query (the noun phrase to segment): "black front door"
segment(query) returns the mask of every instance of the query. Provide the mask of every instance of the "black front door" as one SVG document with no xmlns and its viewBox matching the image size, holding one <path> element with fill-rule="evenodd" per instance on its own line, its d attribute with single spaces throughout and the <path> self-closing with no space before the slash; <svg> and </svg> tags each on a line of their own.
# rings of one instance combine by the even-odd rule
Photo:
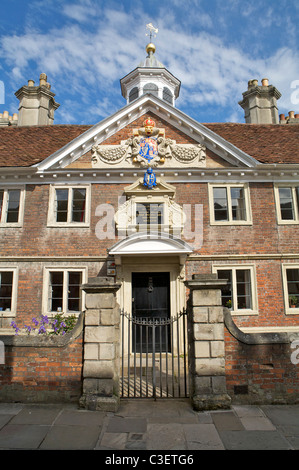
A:
<svg viewBox="0 0 299 470">
<path fill-rule="evenodd" d="M 170 277 L 168 272 L 132 273 L 132 310 L 133 316 L 139 319 L 157 320 L 157 324 L 164 322 L 161 320 L 170 318 Z M 144 352 L 152 350 L 152 328 L 142 327 L 137 327 L 132 331 L 133 349 L 136 347 L 136 352 Z M 166 351 L 170 351 L 169 330 L 169 326 L 157 326 L 155 329 L 155 344 L 156 350 Z"/>
</svg>

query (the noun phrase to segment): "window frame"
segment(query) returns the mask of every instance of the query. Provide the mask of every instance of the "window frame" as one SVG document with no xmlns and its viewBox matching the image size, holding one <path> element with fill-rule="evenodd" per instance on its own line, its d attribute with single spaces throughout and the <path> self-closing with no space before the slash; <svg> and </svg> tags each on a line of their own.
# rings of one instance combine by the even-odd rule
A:
<svg viewBox="0 0 299 470">
<path fill-rule="evenodd" d="M 25 192 L 25 186 L 18 185 L 11 187 L 0 187 L 0 190 L 3 191 L 3 198 L 2 207 L 0 207 L 0 227 L 23 227 L 24 215 Z M 9 200 L 8 195 L 9 191 L 14 191 L 16 190 L 20 191 L 19 207 L 18 214 L 18 222 L 7 222 L 4 220 L 7 216 L 8 206 L 8 202 Z"/>
<path fill-rule="evenodd" d="M 237 309 L 231 310 L 232 315 L 240 316 L 243 315 L 258 315 L 258 300 L 257 293 L 256 270 L 255 265 L 243 264 L 234 265 L 228 264 L 224 265 L 213 265 L 212 270 L 213 273 L 217 275 L 220 270 L 232 271 L 232 293 L 233 305 L 237 305 L 237 287 L 236 270 L 249 270 L 250 274 L 251 292 L 251 297 L 252 309 Z"/>
<path fill-rule="evenodd" d="M 277 220 L 278 225 L 290 225 L 299 224 L 299 198 L 296 194 L 296 188 L 299 188 L 299 187 L 299 183 L 293 183 L 276 183 L 274 186 L 275 204 L 276 208 Z M 291 189 L 293 206 L 294 212 L 294 219 L 282 219 L 280 200 L 279 188 L 287 188 Z"/>
<path fill-rule="evenodd" d="M 43 295 L 43 299 L 42 308 L 45 315 L 50 316 L 54 316 L 58 313 L 63 313 L 65 316 L 78 315 L 84 310 L 85 302 L 85 292 L 81 289 L 81 310 L 75 311 L 68 311 L 67 307 L 68 299 L 68 280 L 67 282 L 69 272 L 81 272 L 82 276 L 82 284 L 87 283 L 87 266 L 67 266 L 48 266 L 44 268 Z M 62 308 L 61 312 L 49 310 L 49 300 L 50 278 L 50 272 L 63 272 L 63 287 Z"/>
<path fill-rule="evenodd" d="M 16 316 L 17 304 L 18 279 L 18 267 L 6 267 L 0 266 L 0 274 L 3 272 L 12 272 L 13 274 L 12 286 L 11 301 L 11 306 L 10 310 L 1 310 L 0 313 L 0 317 L 12 317 Z"/>
<path fill-rule="evenodd" d="M 48 218 L 47 227 L 90 227 L 90 195 L 91 189 L 89 184 L 77 184 L 75 185 L 55 184 L 50 186 L 49 197 Z M 85 206 L 85 222 L 71 222 L 72 211 L 73 191 L 75 189 L 86 189 Z M 56 217 L 55 216 L 56 212 L 55 208 L 56 200 L 56 190 L 68 190 L 68 200 L 67 217 L 67 221 L 63 222 L 56 221 Z"/>
<path fill-rule="evenodd" d="M 299 305 L 298 303 L 298 307 L 292 308 L 289 305 L 289 295 L 291 295 L 288 291 L 287 270 L 290 269 L 298 269 L 299 271 L 299 264 L 293 264 L 289 263 L 287 264 L 283 264 L 282 267 L 283 290 L 285 309 L 285 313 L 288 315 L 298 315 L 299 313 Z"/>
<path fill-rule="evenodd" d="M 208 183 L 209 199 L 210 221 L 211 226 L 212 225 L 252 225 L 252 218 L 251 207 L 250 194 L 249 183 Z M 242 188 L 244 192 L 244 197 L 246 216 L 246 220 L 233 220 L 232 213 L 231 192 L 231 188 Z M 214 201 L 214 188 L 226 188 L 228 211 L 228 220 L 215 220 Z"/>
</svg>

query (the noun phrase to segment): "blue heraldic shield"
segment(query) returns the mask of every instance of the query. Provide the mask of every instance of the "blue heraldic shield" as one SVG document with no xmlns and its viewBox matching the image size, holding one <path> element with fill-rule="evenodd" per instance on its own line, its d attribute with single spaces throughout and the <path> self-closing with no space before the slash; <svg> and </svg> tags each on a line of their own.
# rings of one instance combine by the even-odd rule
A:
<svg viewBox="0 0 299 470">
<path fill-rule="evenodd" d="M 140 141 L 139 146 L 140 144 L 139 154 L 149 162 L 156 156 L 158 155 L 158 148 L 157 139 L 154 137 L 144 137 L 140 139 Z"/>
<path fill-rule="evenodd" d="M 153 171 L 151 167 L 149 167 L 144 175 L 143 183 L 148 189 L 152 189 L 155 185 L 156 187 L 156 176 Z"/>
</svg>

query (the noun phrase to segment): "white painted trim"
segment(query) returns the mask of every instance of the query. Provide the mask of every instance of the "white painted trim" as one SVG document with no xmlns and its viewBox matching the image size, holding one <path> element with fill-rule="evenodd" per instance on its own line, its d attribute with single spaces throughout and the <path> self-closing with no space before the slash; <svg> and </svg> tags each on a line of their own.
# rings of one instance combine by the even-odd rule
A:
<svg viewBox="0 0 299 470">
<path fill-rule="evenodd" d="M 237 293 L 236 278 L 235 273 L 237 269 L 248 269 L 250 272 L 251 287 L 251 291 L 252 309 L 237 309 L 231 311 L 232 315 L 236 316 L 253 315 L 258 315 L 258 300 L 257 291 L 256 270 L 256 266 L 253 264 L 216 264 L 212 266 L 212 272 L 215 273 L 220 270 L 229 270 L 233 271 L 232 282 L 232 292 L 234 299 L 234 303 L 236 306 L 237 297 Z"/>
<path fill-rule="evenodd" d="M 91 189 L 90 185 L 83 184 L 79 185 L 52 184 L 50 185 L 49 196 L 48 208 L 47 225 L 49 227 L 57 227 L 72 228 L 76 227 L 81 228 L 85 228 L 90 226 L 90 218 L 91 196 Z M 63 222 L 57 222 L 54 217 L 55 213 L 55 189 L 66 189 L 70 192 L 75 188 L 86 189 L 85 210 L 85 222 L 69 222 L 71 221 Z M 68 220 L 71 216 L 71 207 L 72 199 L 70 196 L 68 199 Z"/>
<path fill-rule="evenodd" d="M 91 149 L 94 144 L 99 144 L 144 114 L 151 111 L 178 129 L 191 137 L 196 141 L 203 144 L 228 161 L 233 162 L 237 165 L 248 167 L 255 167 L 259 164 L 257 160 L 239 149 L 206 127 L 164 101 L 150 94 L 144 94 L 109 117 L 100 122 L 36 165 L 38 172 L 42 172 L 54 168 L 63 168 L 79 158 Z"/>
<path fill-rule="evenodd" d="M 0 209 L 0 212 L 1 216 L 0 221 L 0 228 L 6 228 L 10 227 L 14 228 L 23 226 L 24 218 L 25 196 L 25 186 L 24 184 L 22 185 L 7 186 L 3 187 L 2 184 L 0 188 L 4 190 L 3 206 L 2 214 Z M 5 216 L 6 218 L 7 213 L 8 193 L 11 190 L 20 190 L 19 210 L 18 215 L 18 222 L 4 222 L 3 220 Z"/>
<path fill-rule="evenodd" d="M 43 282 L 42 305 L 42 311 L 44 315 L 55 315 L 56 312 L 50 311 L 48 309 L 48 299 L 49 277 L 49 273 L 55 271 L 64 273 L 63 290 L 63 309 L 62 311 L 66 316 L 79 313 L 81 312 L 67 312 L 67 294 L 66 273 L 71 271 L 82 272 L 82 284 L 86 284 L 88 277 L 88 266 L 78 266 L 62 264 L 59 267 L 57 264 L 54 266 L 43 266 Z M 84 310 L 85 302 L 85 292 L 81 289 L 81 311 Z"/>
<path fill-rule="evenodd" d="M 0 265 L 0 272 L 13 272 L 12 294 L 11 297 L 11 307 L 10 311 L 1 311 L 0 313 L 0 317 L 4 317 L 3 318 L 16 316 L 17 306 L 18 283 L 19 275 L 19 268 L 15 266 L 10 266 L 7 264 L 3 265 Z"/>
<path fill-rule="evenodd" d="M 119 256 L 128 255 L 151 255 L 155 254 L 160 255 L 189 255 L 193 250 L 186 242 L 163 233 L 154 233 L 138 232 L 118 242 L 110 248 L 109 255 Z"/>
<path fill-rule="evenodd" d="M 277 225 L 299 225 L 299 202 L 295 192 L 295 188 L 299 186 L 298 178 L 296 182 L 282 183 L 275 183 L 274 186 L 275 205 L 276 209 Z M 294 211 L 294 219 L 285 220 L 281 218 L 280 199 L 279 192 L 279 188 L 291 188 L 292 192 L 292 196 Z"/>
<path fill-rule="evenodd" d="M 224 226 L 225 225 L 252 225 L 252 213 L 251 208 L 250 189 L 248 183 L 208 183 L 209 201 L 210 225 Z M 214 208 L 214 201 L 213 188 L 218 188 L 220 187 L 224 187 L 227 189 L 234 187 L 239 187 L 244 189 L 245 208 L 246 214 L 246 220 L 232 220 L 232 209 L 230 191 L 227 191 L 228 201 L 228 211 L 229 221 L 216 221 L 214 215 L 215 217 Z"/>
<path fill-rule="evenodd" d="M 282 274 L 283 292 L 285 308 L 285 313 L 288 315 L 299 315 L 299 306 L 295 308 L 291 308 L 289 305 L 289 298 L 287 279 L 287 269 L 299 269 L 299 264 L 285 263 L 283 264 L 282 265 Z"/>
</svg>

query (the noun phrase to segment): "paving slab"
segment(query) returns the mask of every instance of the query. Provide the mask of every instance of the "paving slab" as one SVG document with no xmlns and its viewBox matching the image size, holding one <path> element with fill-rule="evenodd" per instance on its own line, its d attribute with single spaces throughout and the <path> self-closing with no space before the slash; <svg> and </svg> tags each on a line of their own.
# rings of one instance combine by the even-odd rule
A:
<svg viewBox="0 0 299 470">
<path fill-rule="evenodd" d="M 271 421 L 275 426 L 282 425 L 292 425 L 296 426 L 299 422 L 299 405 L 293 405 L 289 406 L 285 405 L 282 406 L 278 405 L 265 405 L 260 407 L 264 413 Z"/>
<path fill-rule="evenodd" d="M 253 431 L 257 430 L 264 431 L 274 431 L 277 429 L 276 428 L 269 419 L 263 416 L 245 416 L 240 418 L 240 420 L 245 429 L 249 431 Z"/>
<path fill-rule="evenodd" d="M 226 411 L 222 412 L 212 412 L 211 415 L 213 421 L 217 430 L 219 431 L 223 431 L 225 430 L 230 431 L 234 431 L 243 430 L 244 428 L 239 417 L 235 415 L 235 413 L 231 411 Z"/>
<path fill-rule="evenodd" d="M 105 417 L 105 413 L 100 411 L 79 410 L 81 409 L 75 410 L 67 409 L 60 412 L 55 421 L 55 425 L 79 425 L 83 426 L 85 425 L 92 426 L 97 425 L 99 426 L 103 424 Z"/>
<path fill-rule="evenodd" d="M 115 433 L 105 432 L 103 436 L 97 444 L 96 448 L 102 450 L 124 450 L 126 444 L 128 440 L 128 433 Z"/>
<path fill-rule="evenodd" d="M 153 424 L 149 423 L 147 427 L 147 431 L 145 436 L 146 444 L 147 444 L 146 448 L 149 450 L 187 450 L 187 444 L 184 430 L 183 425 L 175 423 L 169 424 Z"/>
<path fill-rule="evenodd" d="M 219 434 L 222 441 L 224 445 L 226 450 L 289 450 L 293 448 L 288 441 L 276 431 L 223 431 L 219 433 Z"/>
<path fill-rule="evenodd" d="M 55 420 L 61 411 L 61 407 L 53 406 L 54 407 L 44 406 L 25 406 L 21 411 L 12 418 L 10 424 L 26 424 L 31 425 L 35 424 L 42 425 L 51 425 Z"/>
<path fill-rule="evenodd" d="M 142 433 L 146 432 L 147 426 L 147 422 L 145 418 L 133 417 L 123 417 L 115 416 L 110 418 L 106 431 L 111 433 L 116 432 L 116 433 L 123 432 L 127 432 Z"/>
<path fill-rule="evenodd" d="M 11 420 L 12 416 L 13 415 L 7 414 L 0 414 L 0 429 L 7 424 Z"/>
<path fill-rule="evenodd" d="M 49 426 L 18 424 L 12 425 L 13 424 L 8 424 L 0 430 L 0 449 L 33 450 L 38 449 L 48 432 L 50 428 Z"/>
<path fill-rule="evenodd" d="M 184 425 L 183 428 L 185 433 L 187 444 L 187 450 L 224 450 L 224 446 L 222 442 L 214 424 L 198 424 L 196 425 Z"/>
<path fill-rule="evenodd" d="M 56 425 L 51 427 L 44 439 L 39 448 L 45 450 L 92 450 L 95 448 L 98 441 L 101 430 L 100 426 L 65 425 L 62 426 Z"/>
</svg>

